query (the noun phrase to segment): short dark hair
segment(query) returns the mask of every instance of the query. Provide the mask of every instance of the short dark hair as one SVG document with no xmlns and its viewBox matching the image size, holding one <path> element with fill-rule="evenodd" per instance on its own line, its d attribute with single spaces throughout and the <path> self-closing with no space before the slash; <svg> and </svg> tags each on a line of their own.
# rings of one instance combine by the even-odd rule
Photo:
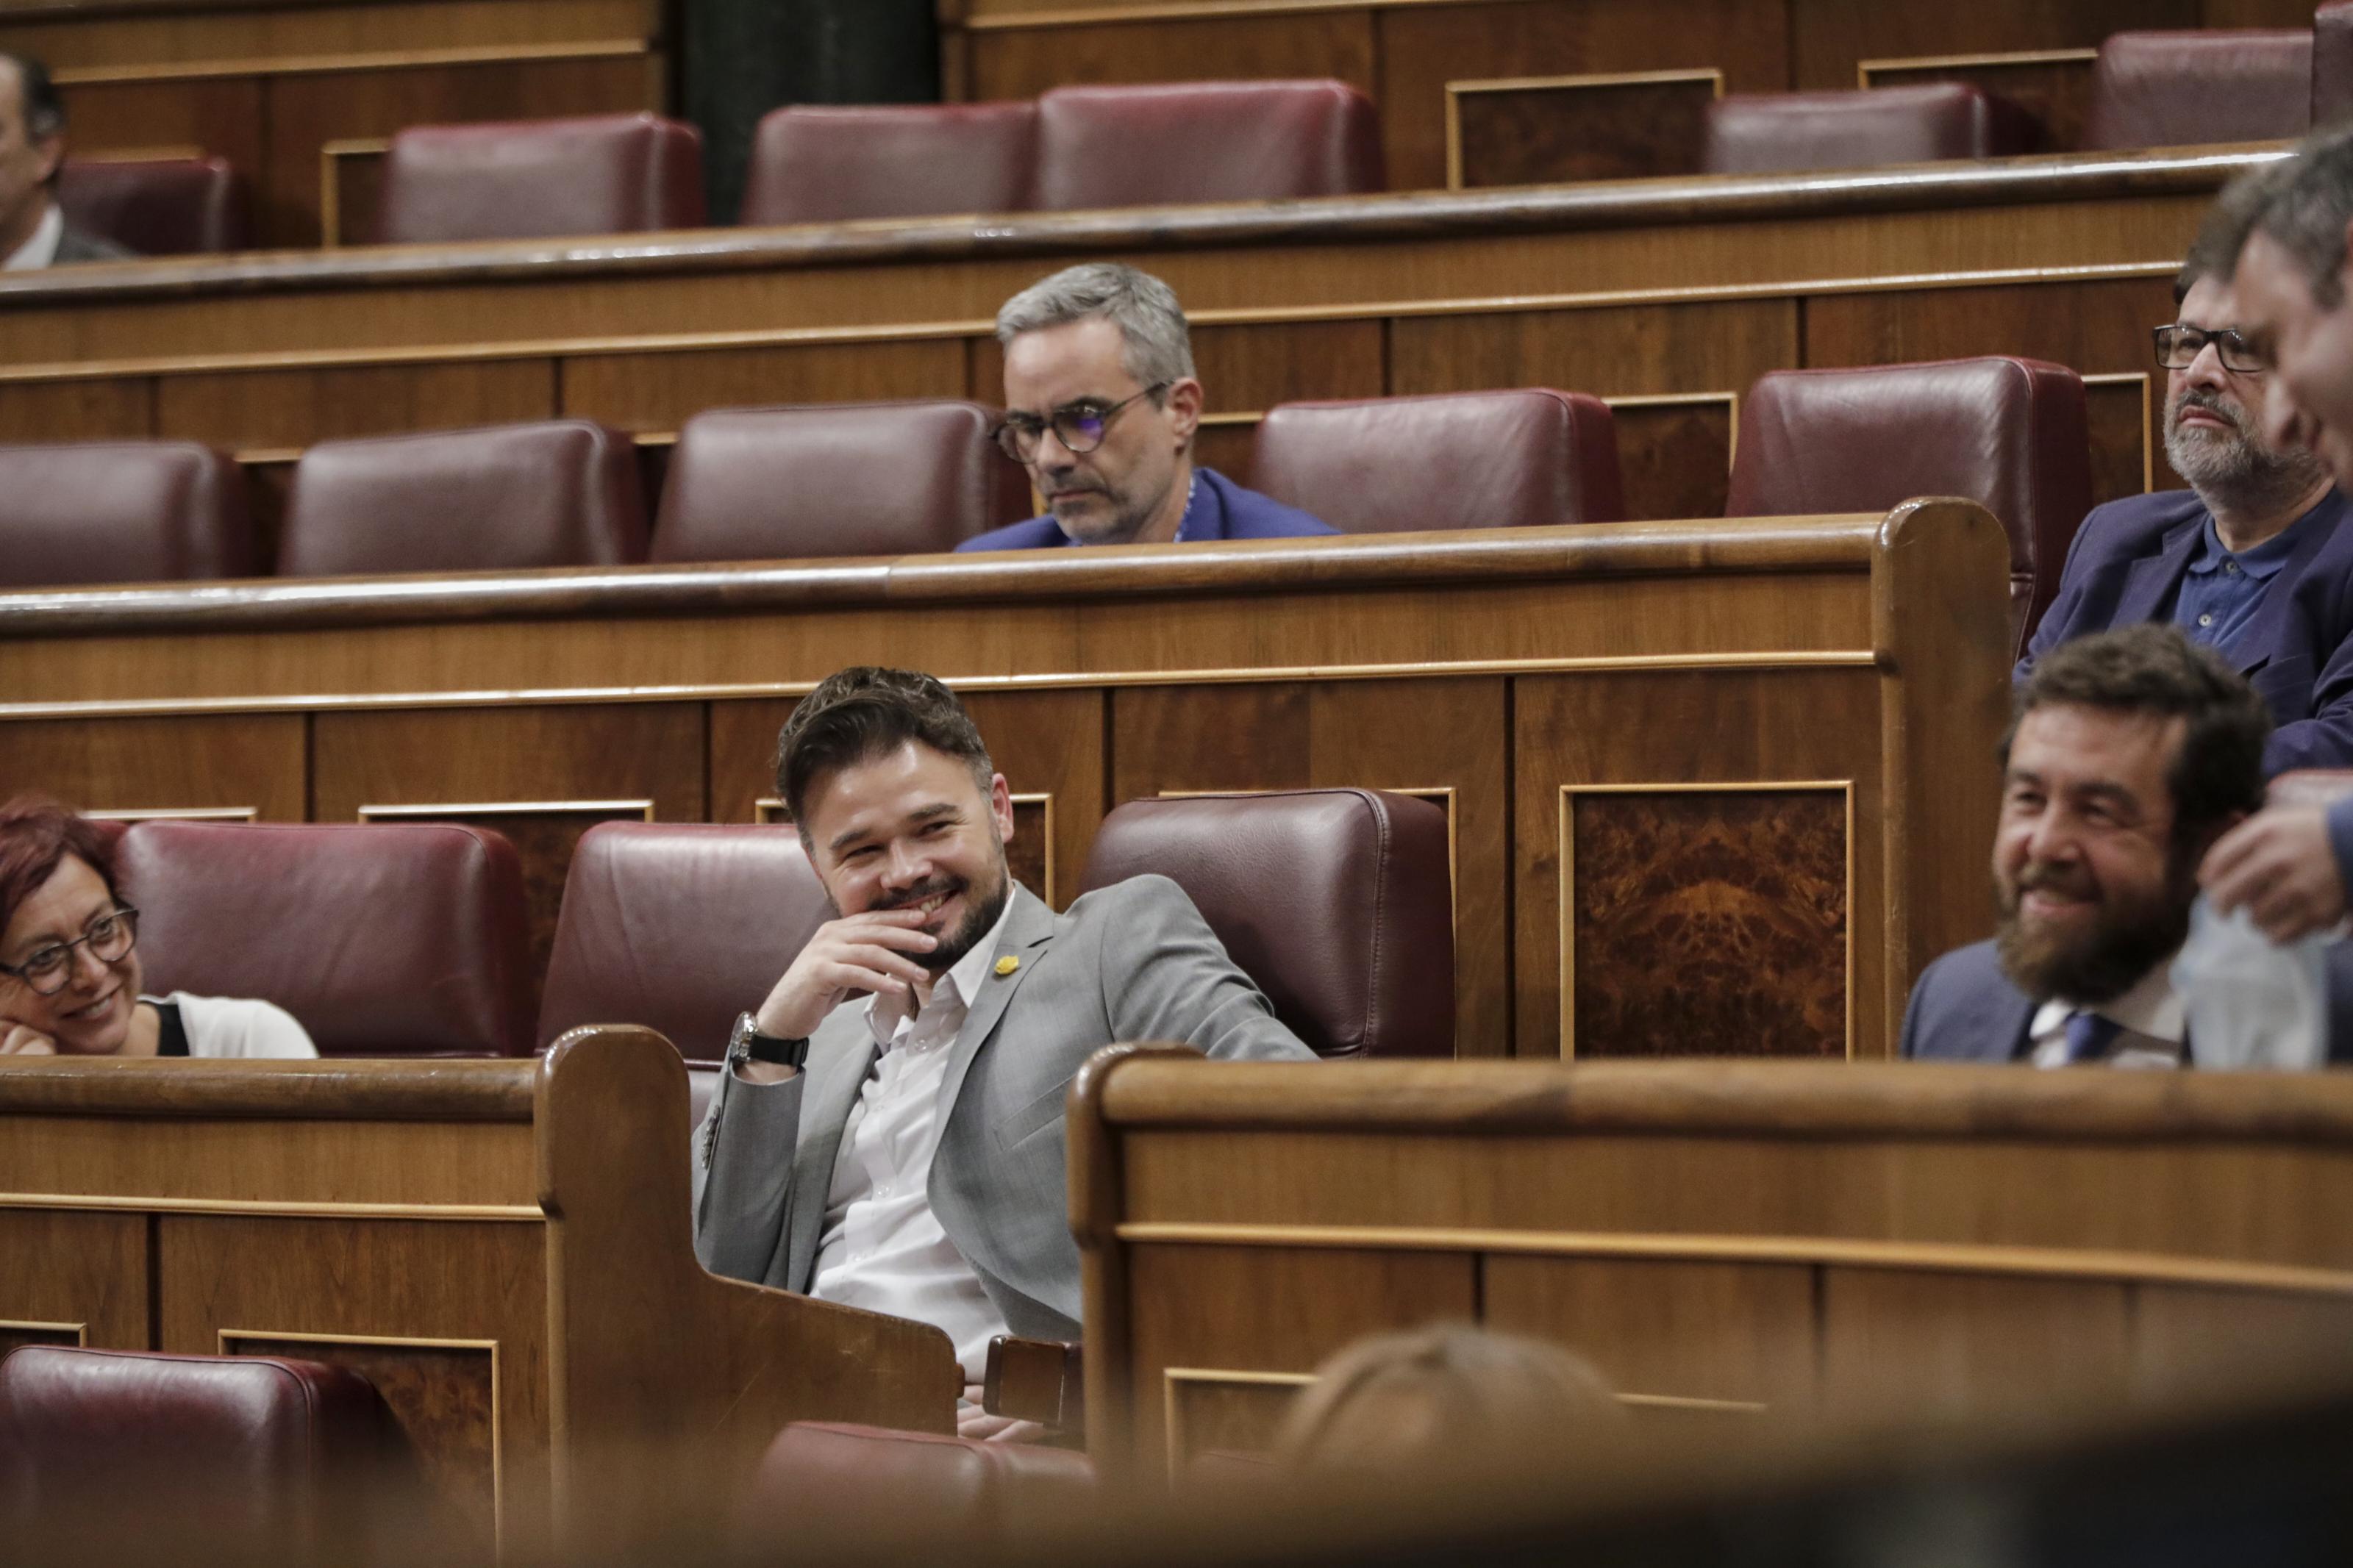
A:
<svg viewBox="0 0 2353 1568">
<path fill-rule="evenodd" d="M 2174 843 L 2178 850 L 2197 845 L 2235 816 L 2261 809 L 2263 795 L 2263 752 L 2274 724 L 2267 707 L 2245 679 L 2211 648 L 2196 646 L 2170 624 L 2145 623 L 2091 635 L 2063 644 L 2040 660 L 2014 698 L 2012 720 L 2000 744 L 1999 757 L 2005 771 L 2020 724 L 2037 707 L 2069 706 L 2187 720 L 2186 730 L 2167 776 L 2175 815 Z"/>
<path fill-rule="evenodd" d="M 0 805 L 0 930 L 4 930 L 21 906 L 47 882 L 67 857 L 76 857 L 90 865 L 106 885 L 111 895 L 119 898 L 113 838 L 106 830 L 53 799 L 38 795 L 20 795 Z"/>
<path fill-rule="evenodd" d="M 2235 272 L 2238 258 L 2256 223 L 2295 173 L 2294 161 L 2284 161 L 2244 173 L 2229 182 L 2201 221 L 2200 229 L 2175 278 L 2174 291 L 2177 307 L 2196 283 L 2210 276 L 2227 282 Z"/>
<path fill-rule="evenodd" d="M 2207 224 L 2212 234 L 2202 232 L 2192 257 L 2204 253 L 2210 268 L 2226 279 L 2233 273 L 2247 237 L 2262 231 L 2298 263 L 2316 304 L 2332 310 L 2344 301 L 2340 274 L 2347 259 L 2347 230 L 2353 218 L 2353 125 L 2311 135 L 2288 160 L 2239 176 L 2225 189 Z"/>
<path fill-rule="evenodd" d="M 889 752 L 912 741 L 965 763 L 985 795 L 995 770 L 980 734 L 958 699 L 944 683 L 928 674 L 875 667 L 850 667 L 826 679 L 797 705 L 780 732 L 776 769 L 778 793 L 807 842 L 804 807 L 807 792 L 821 776 Z"/>
<path fill-rule="evenodd" d="M 15 66 L 19 79 L 22 111 L 28 139 L 43 142 L 62 132 L 66 126 L 65 107 L 47 66 L 37 58 L 11 51 L 0 50 L 0 60 Z"/>
</svg>

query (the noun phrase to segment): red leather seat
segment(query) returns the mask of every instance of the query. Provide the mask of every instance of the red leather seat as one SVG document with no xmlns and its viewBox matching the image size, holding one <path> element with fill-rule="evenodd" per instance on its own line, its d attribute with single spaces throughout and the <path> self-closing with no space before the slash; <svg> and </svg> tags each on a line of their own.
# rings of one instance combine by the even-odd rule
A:
<svg viewBox="0 0 2353 1568">
<path fill-rule="evenodd" d="M 698 227 L 705 222 L 699 131 L 688 123 L 644 112 L 547 120 L 410 127 L 393 137 L 383 168 L 377 234 L 383 243 L 426 243 L 614 234 Z"/>
<path fill-rule="evenodd" d="M 1269 412 L 1257 432 L 1250 472 L 1253 488 L 1317 516 L 1345 533 L 1382 532 L 1617 521 L 1624 513 L 1611 410 L 1596 397 L 1540 388 L 1284 405 Z"/>
<path fill-rule="evenodd" d="M 1335 79 L 1057 88 L 1040 97 L 1036 206 L 1045 211 L 1335 195 L 1378 191 L 1383 183 L 1377 112 L 1366 95 Z"/>
<path fill-rule="evenodd" d="M 281 576 L 315 576 L 384 573 L 508 570 L 635 563 L 645 559 L 647 530 L 636 449 L 628 437 L 586 420 L 554 421 L 322 443 L 310 447 L 295 465 L 278 563 Z"/>
<path fill-rule="evenodd" d="M 2298 137 L 2310 128 L 2314 85 L 2314 34 L 2307 29 L 2236 29 L 2197 31 L 2127 32 L 2111 35 L 2099 48 L 2083 137 L 2086 149 L 2115 150 L 2258 141 Z"/>
<path fill-rule="evenodd" d="M 985 1441 L 846 1424 L 796 1422 L 776 1436 L 737 1504 L 736 1526 L 746 1545 L 791 1542 L 801 1557 L 814 1541 L 860 1544 L 859 1557 L 870 1557 L 879 1542 L 898 1545 L 987 1542 L 1024 1519 L 1033 1522 L 1088 1501 L 1096 1484 L 1092 1467 L 1082 1454 L 1029 1444 Z"/>
<path fill-rule="evenodd" d="M 373 1384 L 349 1368 L 309 1361 L 153 1353 L 26 1345 L 0 1359 L 0 1518 L 6 1519 L 12 1561 L 104 1561 L 108 1555 L 81 1556 L 73 1547 L 154 1546 L 159 1527 L 201 1553 L 243 1543 L 301 1561 L 329 1545 L 348 1552 L 357 1544 L 333 1527 L 352 1522 L 339 1509 L 375 1489 L 412 1477 L 403 1438 Z M 56 1558 L 31 1544 L 46 1542 Z"/>
<path fill-rule="evenodd" d="M 543 1047 L 573 1026 L 604 1023 L 638 1024 L 665 1034 L 689 1061 L 720 1062 L 738 1013 L 759 1005 L 797 952 L 831 915 L 825 894 L 791 826 L 632 823 L 601 824 L 582 836 L 575 851 L 564 893 L 538 1026 Z"/>
<path fill-rule="evenodd" d="M 521 862 L 504 837 L 480 827 L 439 823 L 268 825 L 153 821 L 134 825 L 121 837 L 118 863 L 125 896 L 142 910 L 140 943 L 148 991 L 267 999 L 295 1016 L 324 1056 L 376 1057 L 522 1056 L 532 1049 L 531 977 Z"/>
<path fill-rule="evenodd" d="M 2316 8 L 2314 24 L 2310 122 L 2314 129 L 2327 127 L 2353 114 L 2353 0 L 2333 0 Z"/>
<path fill-rule="evenodd" d="M 1038 136 L 1038 109 L 1032 100 L 931 105 L 787 106 L 763 116 L 754 133 L 739 219 L 743 225 L 776 225 L 1018 211 L 1029 207 Z"/>
<path fill-rule="evenodd" d="M 2010 593 L 2015 646 L 2021 648 L 2053 596 L 2073 534 L 2093 504 L 2084 384 L 2073 370 L 2028 359 L 1987 357 L 1874 368 L 1774 372 L 1757 380 L 1744 405 L 1725 514 L 1732 517 L 1880 511 L 1915 496 L 1955 496 L 1978 501 L 2003 524 L 2011 546 Z"/>
<path fill-rule="evenodd" d="M 1851 168 L 2021 154 L 2037 150 L 2044 137 L 2040 122 L 2010 100 L 1962 83 L 1932 83 L 1862 90 L 1729 96 L 1709 105 L 1702 167 L 1710 174 L 1759 174 Z"/>
<path fill-rule="evenodd" d="M 243 472 L 226 456 L 191 441 L 143 441 L 0 447 L 0 585 L 14 587 L 244 577 L 261 570 Z"/>
<path fill-rule="evenodd" d="M 195 158 L 115 161 L 69 160 L 61 167 L 56 194 L 69 223 L 81 230 L 109 238 L 144 257 L 245 250 L 252 246 L 251 215 L 244 185 L 230 163 L 217 156 Z"/>
<path fill-rule="evenodd" d="M 1097 831 L 1082 879 L 1082 892 L 1143 874 L 1166 875 L 1185 889 L 1235 962 L 1266 993 L 1281 1020 L 1322 1057 L 1453 1055 L 1453 953 L 1449 821 L 1440 807 L 1412 797 L 1357 789 L 1316 789 L 1251 795 L 1222 795 L 1131 801 L 1110 812 Z"/>
<path fill-rule="evenodd" d="M 943 400 L 706 411 L 685 423 L 671 456 L 651 552 L 659 563 L 945 552 L 965 539 L 1032 514 L 1026 469 L 1006 459 L 990 436 L 995 411 L 969 402 Z"/>
</svg>

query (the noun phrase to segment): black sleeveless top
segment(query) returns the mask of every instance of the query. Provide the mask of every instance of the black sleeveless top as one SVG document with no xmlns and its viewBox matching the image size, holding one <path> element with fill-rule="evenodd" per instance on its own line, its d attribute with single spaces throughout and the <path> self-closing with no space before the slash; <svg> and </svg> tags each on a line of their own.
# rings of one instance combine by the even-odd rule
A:
<svg viewBox="0 0 2353 1568">
<path fill-rule="evenodd" d="M 170 1003 L 150 1003 L 158 1015 L 159 1029 L 157 1056 L 161 1058 L 191 1056 L 189 1043 L 178 1005 Z"/>
</svg>

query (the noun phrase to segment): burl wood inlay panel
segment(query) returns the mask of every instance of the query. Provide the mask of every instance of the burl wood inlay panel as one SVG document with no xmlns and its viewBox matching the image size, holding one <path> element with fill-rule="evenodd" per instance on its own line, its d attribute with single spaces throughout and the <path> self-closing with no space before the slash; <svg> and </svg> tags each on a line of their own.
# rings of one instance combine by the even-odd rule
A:
<svg viewBox="0 0 2353 1568">
<path fill-rule="evenodd" d="M 1568 876 L 1564 913 L 1570 1054 L 1581 1057 L 1740 1056 L 1841 1057 L 1847 1052 L 1849 1007 L 1848 802 L 1843 787 L 1798 786 L 1788 788 L 1564 791 Z"/>
<path fill-rule="evenodd" d="M 1460 187 L 1472 188 L 1684 174 L 1698 172 L 1704 153 L 1708 107 L 1717 98 L 1719 79 L 1713 71 L 1663 79 L 1560 80 L 1517 88 L 1463 90 L 1454 93 Z"/>
</svg>

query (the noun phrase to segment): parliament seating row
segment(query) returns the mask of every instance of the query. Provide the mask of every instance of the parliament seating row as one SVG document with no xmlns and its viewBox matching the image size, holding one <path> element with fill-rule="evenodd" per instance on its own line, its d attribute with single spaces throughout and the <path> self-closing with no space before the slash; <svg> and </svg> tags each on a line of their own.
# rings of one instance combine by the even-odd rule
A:
<svg viewBox="0 0 2353 1568">
<path fill-rule="evenodd" d="M 319 444 L 296 465 L 276 571 L 300 576 L 938 552 L 1029 511 L 1027 476 L 995 449 L 989 410 L 967 402 L 938 402 L 707 411 L 686 422 L 672 450 L 649 542 L 632 447 L 623 437 L 584 420 Z M 1736 517 L 1883 510 L 1914 494 L 1954 494 L 1980 501 L 2010 531 L 2014 624 L 2021 641 L 2052 596 L 2068 542 L 2092 503 L 2087 417 L 2081 377 L 2033 360 L 1992 357 L 1919 365 L 1768 374 L 1746 398 L 1725 514 Z M 1253 486 L 1352 533 L 1609 521 L 1625 515 L 1611 411 L 1592 396 L 1539 389 L 1284 405 L 1258 427 L 1249 478 Z M 16 585 L 247 575 L 263 564 L 240 479 L 227 458 L 189 443 L 0 448 L 0 531 L 13 542 L 0 580 Z"/>
<path fill-rule="evenodd" d="M 328 1057 L 521 1056 L 581 1026 L 628 1022 L 659 1030 L 693 1064 L 719 1061 L 736 1014 L 759 999 L 831 910 L 794 831 L 783 826 L 611 822 L 583 835 L 568 870 L 536 1023 L 523 880 L 514 847 L 496 831 L 461 824 L 262 825 L 164 820 L 136 824 L 121 834 L 121 883 L 142 914 L 142 943 L 151 991 L 263 997 L 289 1009 Z M 1326 1057 L 1451 1055 L 1454 1047 L 1450 826 L 1438 806 L 1407 796 L 1337 789 L 1130 802 L 1109 815 L 1092 848 L 1081 891 L 1150 873 L 1175 879 L 1292 1028 Z"/>
</svg>

